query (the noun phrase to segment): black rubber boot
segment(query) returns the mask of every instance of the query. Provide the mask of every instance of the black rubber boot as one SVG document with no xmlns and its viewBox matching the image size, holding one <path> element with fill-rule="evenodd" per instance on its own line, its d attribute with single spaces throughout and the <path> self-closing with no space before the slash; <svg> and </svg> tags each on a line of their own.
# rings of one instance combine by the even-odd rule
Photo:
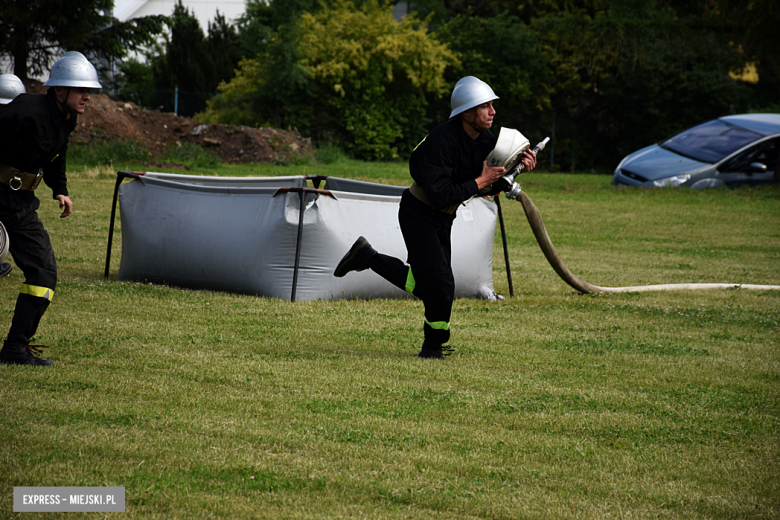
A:
<svg viewBox="0 0 780 520">
<path fill-rule="evenodd" d="M 447 360 L 446 356 L 454 350 L 446 346 L 438 345 L 431 345 L 425 342 L 424 342 L 421 350 L 418 354 L 419 358 Z"/>
<path fill-rule="evenodd" d="M 39 357 L 42 349 L 47 347 L 40 345 L 12 346 L 6 344 L 0 351 L 0 363 L 12 365 L 52 366 L 53 362 L 49 360 Z"/>
<path fill-rule="evenodd" d="M 355 242 L 345 256 L 341 259 L 334 272 L 335 277 L 344 277 L 348 272 L 355 271 L 362 271 L 369 268 L 369 261 L 378 253 L 371 246 L 365 238 L 361 236 Z"/>
</svg>

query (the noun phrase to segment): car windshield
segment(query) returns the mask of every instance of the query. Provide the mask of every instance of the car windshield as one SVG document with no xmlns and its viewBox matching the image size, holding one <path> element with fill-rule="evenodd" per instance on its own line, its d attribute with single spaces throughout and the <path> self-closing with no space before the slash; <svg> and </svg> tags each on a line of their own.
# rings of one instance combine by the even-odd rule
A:
<svg viewBox="0 0 780 520">
<path fill-rule="evenodd" d="M 760 138 L 761 135 L 720 120 L 714 120 L 687 130 L 661 143 L 661 147 L 701 162 L 715 163 L 731 153 Z"/>
</svg>

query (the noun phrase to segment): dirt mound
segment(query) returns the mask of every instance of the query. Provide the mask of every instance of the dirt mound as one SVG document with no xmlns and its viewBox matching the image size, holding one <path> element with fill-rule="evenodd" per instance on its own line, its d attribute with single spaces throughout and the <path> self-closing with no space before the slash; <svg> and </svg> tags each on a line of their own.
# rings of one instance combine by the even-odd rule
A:
<svg viewBox="0 0 780 520">
<path fill-rule="evenodd" d="M 223 163 L 261 163 L 288 162 L 303 156 L 312 156 L 314 152 L 310 139 L 301 137 L 297 132 L 268 128 L 255 128 L 216 124 L 201 124 L 191 119 L 164 112 L 146 110 L 128 102 L 117 102 L 102 94 L 92 95 L 84 115 L 79 116 L 79 124 L 69 138 L 73 144 L 87 144 L 117 140 L 138 142 L 153 153 L 159 152 L 169 145 L 188 142 L 196 144 L 219 155 Z"/>
</svg>

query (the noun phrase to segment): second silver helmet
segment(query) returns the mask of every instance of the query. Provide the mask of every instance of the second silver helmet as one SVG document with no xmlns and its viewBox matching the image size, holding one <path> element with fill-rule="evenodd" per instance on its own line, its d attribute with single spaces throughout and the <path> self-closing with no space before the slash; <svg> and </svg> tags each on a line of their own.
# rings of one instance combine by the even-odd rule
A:
<svg viewBox="0 0 780 520">
<path fill-rule="evenodd" d="M 24 85 L 18 77 L 12 74 L 2 74 L 0 77 L 0 104 L 5 104 L 9 103 L 18 95 L 26 92 Z"/>
</svg>

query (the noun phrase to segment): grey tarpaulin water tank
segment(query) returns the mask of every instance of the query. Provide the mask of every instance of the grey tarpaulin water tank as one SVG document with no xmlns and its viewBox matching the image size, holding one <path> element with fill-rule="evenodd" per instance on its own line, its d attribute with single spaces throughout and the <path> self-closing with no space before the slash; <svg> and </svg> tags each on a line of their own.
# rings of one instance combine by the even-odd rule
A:
<svg viewBox="0 0 780 520">
<path fill-rule="evenodd" d="M 409 296 L 371 271 L 354 272 L 341 279 L 333 276 L 334 267 L 356 239 L 363 234 L 378 251 L 406 260 L 407 255 L 397 218 L 400 197 L 404 188 L 329 177 L 321 190 L 309 189 L 304 176 L 262 178 L 193 176 L 158 173 L 146 173 L 119 188 L 122 240 L 122 251 L 118 279 L 148 281 L 186 287 L 252 294 L 298 300 Z M 497 212 L 495 205 L 483 199 L 473 199 L 459 209 L 452 231 L 452 255 L 457 297 L 476 297 L 478 292 L 493 291 L 492 274 L 493 245 Z M 300 203 L 302 193 L 305 199 L 300 245 L 298 250 Z M 297 274 L 294 266 L 299 255 Z M 297 285 L 292 293 L 294 277 Z"/>
</svg>

